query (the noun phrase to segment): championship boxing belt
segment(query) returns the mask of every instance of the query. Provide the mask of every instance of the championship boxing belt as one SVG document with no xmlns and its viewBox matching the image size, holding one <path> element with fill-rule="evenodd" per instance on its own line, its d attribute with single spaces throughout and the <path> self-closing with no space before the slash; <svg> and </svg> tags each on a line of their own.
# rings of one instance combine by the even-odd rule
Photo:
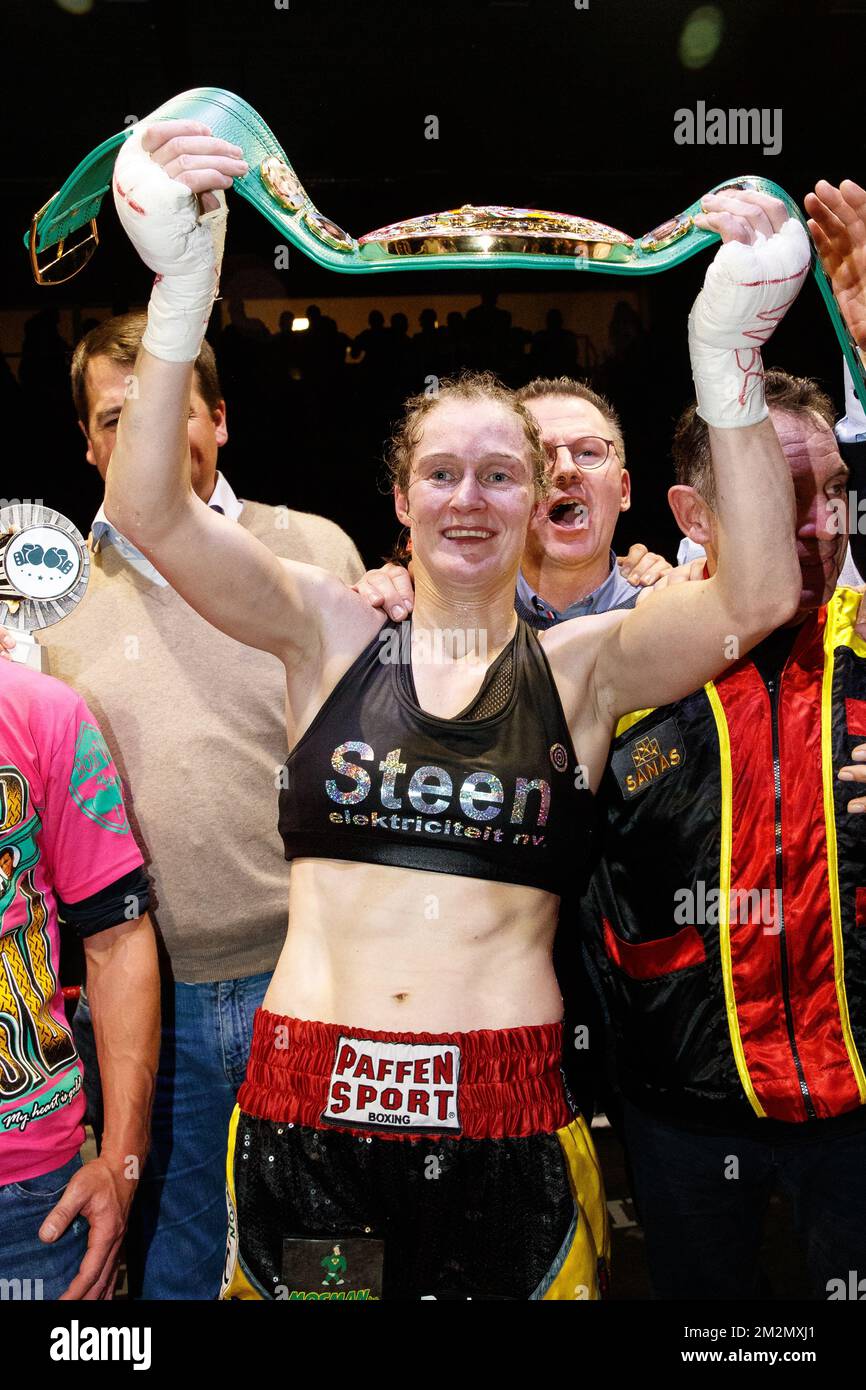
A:
<svg viewBox="0 0 866 1390">
<path fill-rule="evenodd" d="M 82 535 L 71 521 L 61 514 L 40 504 L 21 502 L 0 508 L 0 625 L 14 632 L 16 639 L 13 659 L 41 670 L 41 649 L 34 643 L 32 634 L 64 619 L 84 596 L 90 573 L 90 555 Z"/>
<path fill-rule="evenodd" d="M 653 275 L 682 262 L 719 240 L 716 234 L 694 226 L 694 218 L 701 210 L 701 199 L 638 239 L 605 224 L 570 214 L 494 205 L 463 207 L 390 224 L 356 239 L 318 211 L 272 132 L 254 109 L 230 91 L 208 87 L 182 92 L 154 111 L 145 120 L 192 119 L 208 125 L 214 135 L 242 148 L 250 173 L 234 180 L 233 188 L 269 220 L 286 240 L 322 266 L 346 273 L 374 273 L 400 270 L 473 268 L 581 270 L 620 275 Z M 75 275 L 95 251 L 98 241 L 96 218 L 110 183 L 117 150 L 132 128 L 128 127 L 103 142 L 79 164 L 61 188 L 34 216 L 26 239 L 35 278 L 39 284 L 59 283 Z M 862 404 L 866 407 L 866 377 L 859 353 L 813 245 L 812 268 Z M 712 193 L 732 188 L 765 192 L 778 198 L 805 227 L 805 218 L 794 200 L 776 184 L 758 176 L 743 176 L 715 186 Z M 84 228 L 84 236 L 70 242 Z"/>
</svg>

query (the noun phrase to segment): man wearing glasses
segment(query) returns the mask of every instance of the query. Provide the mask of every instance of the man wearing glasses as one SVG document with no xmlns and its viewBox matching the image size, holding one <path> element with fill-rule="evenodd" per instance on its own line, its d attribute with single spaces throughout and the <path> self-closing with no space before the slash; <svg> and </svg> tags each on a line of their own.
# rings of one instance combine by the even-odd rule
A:
<svg viewBox="0 0 866 1390">
<path fill-rule="evenodd" d="M 630 582 L 618 564 L 611 543 L 619 514 L 630 508 L 630 477 L 626 467 L 622 434 L 617 416 L 605 399 L 586 386 L 565 378 L 534 380 L 516 394 L 537 419 L 550 462 L 552 492 L 531 520 L 516 593 L 516 611 L 535 629 L 545 629 L 569 618 L 633 607 L 641 591 Z M 640 571 L 641 583 L 651 584 L 670 568 L 662 558 L 650 556 L 651 563 Z"/>
</svg>

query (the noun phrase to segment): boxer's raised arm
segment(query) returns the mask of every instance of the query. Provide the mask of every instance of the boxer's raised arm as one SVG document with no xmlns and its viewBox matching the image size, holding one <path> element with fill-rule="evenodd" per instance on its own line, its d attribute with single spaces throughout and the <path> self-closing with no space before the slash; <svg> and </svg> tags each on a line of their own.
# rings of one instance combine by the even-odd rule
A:
<svg viewBox="0 0 866 1390">
<path fill-rule="evenodd" d="M 727 241 L 717 254 L 689 319 L 690 347 L 699 413 L 708 424 L 716 495 L 718 568 L 711 580 L 670 588 L 626 615 L 599 643 L 594 682 L 597 707 L 604 718 L 616 717 L 637 708 L 662 705 L 681 698 L 723 671 L 726 665 L 794 615 L 802 587 L 794 536 L 795 515 L 790 469 L 769 418 L 763 392 L 762 346 L 800 289 L 810 265 L 806 233 L 779 201 L 759 194 L 712 195 L 704 222 Z"/>
<path fill-rule="evenodd" d="M 319 607 L 312 596 L 321 572 L 311 567 L 282 561 L 242 526 L 209 508 L 191 489 L 187 424 L 193 365 L 161 361 L 142 348 L 134 368 L 135 392 L 125 401 L 118 424 L 117 437 L 106 479 L 105 514 L 114 526 L 147 556 L 174 589 L 206 620 L 232 637 L 286 659 L 314 638 Z"/>
<path fill-rule="evenodd" d="M 600 645 L 596 671 L 596 686 L 599 708 L 614 719 L 637 708 L 655 707 L 678 700 L 697 689 L 793 616 L 802 585 L 793 543 L 794 515 L 790 470 L 770 420 L 739 430 L 709 430 L 719 494 L 717 511 L 719 550 L 718 569 L 711 579 L 670 587 L 624 615 L 622 622 L 608 632 Z M 781 532 L 788 531 L 791 545 L 785 544 Z"/>
<path fill-rule="evenodd" d="M 292 661 L 317 642 L 320 623 L 327 621 L 329 601 L 340 601 L 335 582 L 314 567 L 282 561 L 248 531 L 211 510 L 192 490 L 187 424 L 194 367 L 218 286 L 227 212 L 222 190 L 247 169 L 236 146 L 211 138 L 207 128 L 194 122 L 159 122 L 137 126 L 118 156 L 112 181 L 119 218 L 142 258 L 157 275 L 148 309 L 148 322 L 120 419 L 106 484 L 105 512 L 109 520 L 152 561 L 165 578 L 206 620 L 237 639 Z M 202 214 L 197 197 L 210 209 Z"/>
</svg>

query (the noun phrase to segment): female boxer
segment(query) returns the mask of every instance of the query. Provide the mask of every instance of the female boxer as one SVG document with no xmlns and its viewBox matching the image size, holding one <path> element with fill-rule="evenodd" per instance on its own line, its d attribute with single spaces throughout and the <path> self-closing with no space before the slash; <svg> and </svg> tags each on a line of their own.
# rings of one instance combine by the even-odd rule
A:
<svg viewBox="0 0 866 1390">
<path fill-rule="evenodd" d="M 395 626 L 323 570 L 279 560 L 243 529 L 209 510 L 190 488 L 186 420 L 192 369 L 218 282 L 225 204 L 201 215 L 194 195 L 225 188 L 246 169 L 237 151 L 190 122 L 138 127 L 119 155 L 114 178 L 117 211 L 144 260 L 158 272 L 136 374 L 138 390 L 125 402 L 108 479 L 106 513 L 199 612 L 223 631 L 278 656 L 286 668 L 289 756 L 281 779 L 280 828 L 293 866 L 286 943 L 256 1024 L 247 1076 L 231 1128 L 228 1165 L 230 1231 L 224 1297 L 365 1296 L 382 1261 L 384 1297 L 592 1298 L 598 1296 L 607 1250 L 601 1182 L 587 1127 L 571 1110 L 560 1079 L 561 1001 L 550 959 L 560 893 L 583 883 L 591 857 L 592 799 L 619 716 L 680 698 L 719 672 L 736 636 L 739 654 L 792 615 L 799 594 L 790 475 L 763 404 L 759 347 L 798 290 L 810 262 L 805 234 L 773 198 L 738 193 L 716 199 L 711 218 L 725 240 L 690 318 L 690 344 L 701 413 L 709 423 L 719 496 L 720 564 L 714 579 L 668 590 L 647 606 L 560 625 L 539 641 L 513 613 L 513 593 L 530 513 L 545 490 L 544 460 L 536 427 L 524 409 L 489 378 L 471 378 L 412 404 L 392 450 L 396 511 L 412 538 L 416 600 L 412 620 Z"/>
</svg>

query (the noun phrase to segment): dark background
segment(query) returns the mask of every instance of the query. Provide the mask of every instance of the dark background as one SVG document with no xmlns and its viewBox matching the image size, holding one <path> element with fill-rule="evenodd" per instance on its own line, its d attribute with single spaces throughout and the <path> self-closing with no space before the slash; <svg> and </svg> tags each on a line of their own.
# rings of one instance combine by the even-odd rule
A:
<svg viewBox="0 0 866 1390">
<path fill-rule="evenodd" d="M 64 14 L 59 0 L 3 0 L 6 177 L 0 183 L 0 233 L 4 243 L 0 330 L 7 368 L 0 383 L 7 448 L 0 493 L 42 498 L 68 513 L 86 533 L 101 494 L 95 471 L 87 468 L 62 380 L 65 350 L 42 319 L 35 339 L 42 353 L 18 383 L 25 320 L 39 310 L 73 311 L 60 322 L 67 348 L 84 320 L 145 303 L 150 277 L 124 241 L 108 199 L 102 208 L 100 250 L 81 276 L 53 290 L 33 285 L 21 238 L 33 212 L 51 196 L 83 156 L 133 115 L 142 117 L 177 91 L 202 84 L 228 87 L 248 100 L 272 127 L 320 209 L 357 235 L 392 220 L 468 202 L 514 203 L 580 213 L 640 236 L 723 179 L 750 172 L 768 175 L 799 200 L 819 177 L 864 179 L 862 133 L 866 0 L 721 0 L 722 36 L 714 56 L 698 70 L 684 67 L 679 48 L 683 26 L 698 6 L 681 0 L 592 0 L 580 11 L 571 0 L 480 0 L 475 4 L 321 3 L 293 0 L 286 11 L 270 0 L 92 0 L 88 14 Z M 435 308 L 438 296 L 494 285 L 507 307 L 509 292 L 536 292 L 546 310 L 565 296 L 605 290 L 612 310 L 625 289 L 638 289 L 642 335 L 620 357 L 596 334 L 596 378 L 622 413 L 637 502 L 622 524 L 619 546 L 637 537 L 671 555 L 678 539 L 666 505 L 672 421 L 690 396 L 684 320 L 704 272 L 706 256 L 661 276 L 637 280 L 536 272 L 415 272 L 383 277 L 344 277 L 319 269 L 292 250 L 290 269 L 274 276 L 274 230 L 241 199 L 232 197 L 226 270 L 268 274 L 297 314 L 318 297 L 363 297 L 365 316 L 380 294 L 411 296 L 410 333 L 417 331 L 418 298 Z M 381 450 L 402 393 L 415 386 L 410 365 L 369 391 L 356 365 L 321 380 L 281 380 L 252 347 L 247 361 L 229 363 L 224 379 L 232 437 L 220 461 L 238 494 L 326 512 L 348 528 L 368 560 L 376 560 L 397 531 L 381 487 Z M 782 108 L 782 151 L 769 158 L 757 147 L 679 146 L 674 141 L 674 111 L 702 100 L 709 106 Z M 841 362 L 828 319 L 811 280 L 766 353 L 766 363 L 820 378 L 841 407 Z M 439 139 L 424 139 L 425 117 L 439 118 Z"/>
</svg>

